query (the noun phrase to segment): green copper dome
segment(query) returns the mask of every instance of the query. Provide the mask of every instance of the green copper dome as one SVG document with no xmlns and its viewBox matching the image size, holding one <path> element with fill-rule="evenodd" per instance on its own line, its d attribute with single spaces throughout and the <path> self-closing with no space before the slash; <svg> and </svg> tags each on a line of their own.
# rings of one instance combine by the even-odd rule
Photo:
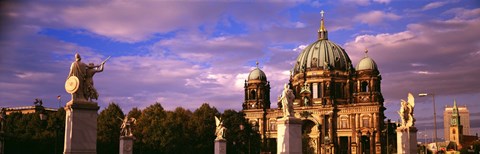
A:
<svg viewBox="0 0 480 154">
<path fill-rule="evenodd" d="M 328 40 L 328 32 L 325 27 L 323 14 L 322 10 L 322 17 L 320 27 L 317 32 L 318 32 L 318 40 L 308 46 L 301 52 L 296 61 L 295 65 L 293 69 L 293 75 L 305 71 L 318 69 L 329 70 L 339 70 L 348 71 L 352 68 L 351 61 L 344 49 L 340 46 Z"/>
<path fill-rule="evenodd" d="M 305 48 L 300 54 L 297 59 L 293 72 L 296 74 L 303 71 L 302 69 L 308 70 L 309 69 L 319 69 L 342 70 L 347 71 L 352 68 L 351 61 L 344 49 L 338 45 L 332 42 L 325 38 L 326 39 L 320 39 Z"/>
<path fill-rule="evenodd" d="M 377 66 L 375 62 L 372 58 L 368 57 L 363 57 L 365 58 L 361 59 L 359 63 L 357 64 L 356 69 L 357 71 L 364 70 L 378 70 Z"/>
<path fill-rule="evenodd" d="M 250 72 L 249 77 L 248 75 L 248 80 L 258 80 L 267 81 L 267 78 L 264 72 L 257 67 L 258 68 L 256 68 Z"/>
</svg>

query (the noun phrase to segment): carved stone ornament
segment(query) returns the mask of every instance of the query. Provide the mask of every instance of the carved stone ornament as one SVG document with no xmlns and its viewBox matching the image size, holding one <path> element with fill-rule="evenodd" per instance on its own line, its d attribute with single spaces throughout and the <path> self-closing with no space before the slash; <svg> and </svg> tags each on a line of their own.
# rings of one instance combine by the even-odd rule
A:
<svg viewBox="0 0 480 154">
<path fill-rule="evenodd" d="M 124 150 L 129 152 L 132 151 L 133 147 L 132 143 L 130 142 L 126 143 L 126 144 L 124 148 Z"/>
<path fill-rule="evenodd" d="M 67 92 L 71 94 L 75 93 L 78 90 L 79 86 L 80 83 L 78 78 L 75 76 L 70 76 L 67 80 L 65 84 L 66 93 Z"/>
</svg>

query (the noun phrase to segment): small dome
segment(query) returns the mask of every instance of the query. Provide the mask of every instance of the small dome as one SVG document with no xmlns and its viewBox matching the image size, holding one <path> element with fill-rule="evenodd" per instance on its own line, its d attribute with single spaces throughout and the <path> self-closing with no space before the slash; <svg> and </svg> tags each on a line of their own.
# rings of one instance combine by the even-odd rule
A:
<svg viewBox="0 0 480 154">
<path fill-rule="evenodd" d="M 264 72 L 257 67 L 258 68 L 256 68 L 250 72 L 249 77 L 248 75 L 248 80 L 258 80 L 267 81 L 267 78 Z"/>
<path fill-rule="evenodd" d="M 377 66 L 374 60 L 371 58 L 367 56 L 366 55 L 363 59 L 362 58 L 358 64 L 357 63 L 356 69 L 357 71 L 366 70 L 378 70 Z"/>
</svg>

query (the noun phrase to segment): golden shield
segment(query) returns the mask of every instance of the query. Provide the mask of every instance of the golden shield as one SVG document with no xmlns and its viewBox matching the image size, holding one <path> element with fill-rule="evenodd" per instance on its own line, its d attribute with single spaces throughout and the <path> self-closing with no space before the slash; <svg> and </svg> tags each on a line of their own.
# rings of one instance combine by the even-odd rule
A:
<svg viewBox="0 0 480 154">
<path fill-rule="evenodd" d="M 74 76 L 72 76 L 68 78 L 65 84 L 66 93 L 67 92 L 71 94 L 75 93 L 78 89 L 79 87 L 79 83 L 80 85 L 78 77 Z"/>
</svg>

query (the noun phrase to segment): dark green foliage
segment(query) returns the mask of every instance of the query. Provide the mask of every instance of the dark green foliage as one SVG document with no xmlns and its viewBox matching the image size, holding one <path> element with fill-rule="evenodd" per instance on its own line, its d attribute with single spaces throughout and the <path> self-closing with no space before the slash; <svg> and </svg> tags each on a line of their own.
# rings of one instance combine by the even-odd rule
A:
<svg viewBox="0 0 480 154">
<path fill-rule="evenodd" d="M 215 127 L 216 129 L 214 116 L 222 117 L 224 124 L 227 129 L 226 137 L 228 153 L 259 153 L 261 144 L 260 140 L 260 136 L 252 127 L 244 117 L 244 113 L 231 110 L 227 110 L 222 114 L 215 108 L 205 103 L 193 112 L 189 110 L 179 107 L 172 111 L 165 111 L 160 103 L 155 103 L 142 110 L 134 108 L 128 113 L 129 117 L 138 119 L 132 129 L 135 139 L 133 149 L 135 154 L 172 153 L 184 154 L 195 153 L 214 153 Z M 38 114 L 25 114 L 15 113 L 7 116 L 5 153 L 54 153 L 55 149 L 55 142 L 57 142 L 57 153 L 63 152 L 63 144 L 65 121 L 65 111 L 61 109 L 57 112 L 48 113 L 48 120 L 41 121 Z M 119 106 L 114 103 L 110 103 L 108 107 L 101 111 L 97 120 L 97 153 L 118 153 L 119 147 L 120 128 L 124 114 Z M 57 140 L 55 140 L 55 133 L 56 129 L 58 133 Z M 245 126 L 240 130 L 240 125 Z"/>
<path fill-rule="evenodd" d="M 143 110 L 142 114 L 140 116 L 137 120 L 137 125 L 135 130 L 133 130 L 133 133 L 136 138 L 134 149 L 134 153 L 164 153 L 165 149 L 164 147 L 160 147 L 160 145 L 165 144 L 163 138 L 165 136 L 166 128 L 162 126 L 162 123 L 165 119 L 166 113 L 160 103 L 156 103 L 151 105 Z"/>
<path fill-rule="evenodd" d="M 49 153 L 47 154 L 62 153 L 63 151 L 63 141 L 65 121 L 65 112 L 62 107 L 58 112 L 46 112 L 47 118 L 45 121 L 40 120 L 38 113 L 27 114 L 15 113 L 6 116 L 5 133 L 5 153 Z"/>
<path fill-rule="evenodd" d="M 226 137 L 227 141 L 227 152 L 232 154 L 237 153 L 260 153 L 260 145 L 261 147 L 260 139 L 260 135 L 256 132 L 252 130 L 252 127 L 244 117 L 244 112 L 237 112 L 233 110 L 225 110 L 223 114 L 222 119 L 224 119 L 224 124 L 227 129 Z M 240 127 L 240 125 L 243 125 L 243 131 Z"/>
<path fill-rule="evenodd" d="M 122 121 L 120 121 L 124 118 L 124 114 L 120 107 L 116 104 L 112 102 L 108 107 L 101 111 L 97 119 L 97 153 L 102 154 L 119 153 L 119 148 L 120 128 Z"/>
<path fill-rule="evenodd" d="M 195 110 L 192 117 L 190 121 L 192 127 L 194 127 L 193 130 L 193 135 L 192 140 L 193 148 L 199 153 L 214 153 L 214 149 L 215 129 L 215 127 L 216 129 L 214 116 L 218 116 L 220 114 L 216 108 L 208 106 L 210 105 L 206 103 L 203 103 L 199 108 Z"/>
<path fill-rule="evenodd" d="M 129 114 L 128 112 L 128 117 L 134 118 L 137 119 L 141 116 L 142 111 L 135 107 L 136 108 L 132 108 L 132 110 L 130 110 Z"/>
<path fill-rule="evenodd" d="M 165 130 L 164 142 L 159 146 L 165 147 L 165 153 L 194 153 L 194 151 L 190 151 L 192 149 L 190 144 L 193 136 L 192 132 L 192 128 L 189 124 L 189 121 L 192 115 L 191 111 L 178 107 L 173 112 L 168 110 L 166 119 L 163 123 L 163 127 L 169 128 Z"/>
</svg>

